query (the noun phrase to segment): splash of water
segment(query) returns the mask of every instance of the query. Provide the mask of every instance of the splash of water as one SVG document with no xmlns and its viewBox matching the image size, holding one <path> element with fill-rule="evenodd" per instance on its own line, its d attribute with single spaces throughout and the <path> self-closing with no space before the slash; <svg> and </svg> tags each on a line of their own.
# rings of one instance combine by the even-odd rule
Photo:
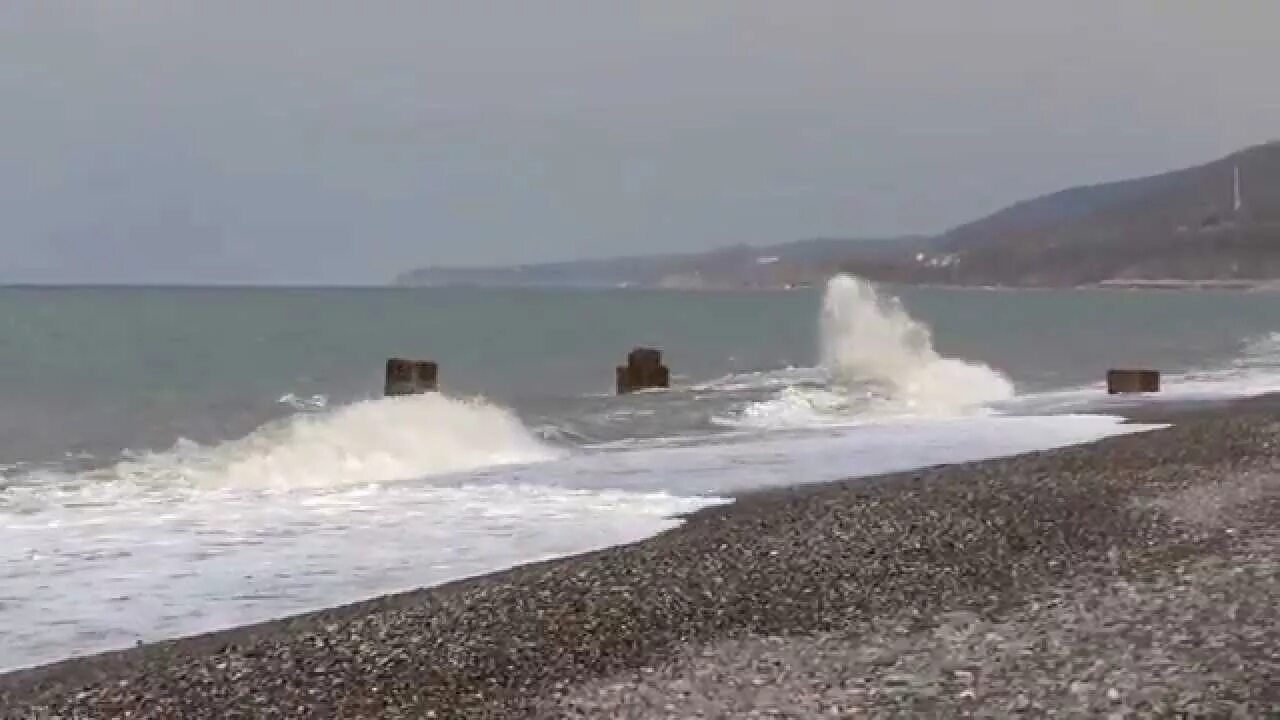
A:
<svg viewBox="0 0 1280 720">
<path fill-rule="evenodd" d="M 880 294 L 870 282 L 847 275 L 839 275 L 829 279 L 820 316 L 821 363 L 836 387 L 868 389 L 886 402 L 904 411 L 925 414 L 950 414 L 1010 398 L 1014 392 L 1012 383 L 999 372 L 981 363 L 941 356 L 933 346 L 930 328 L 910 316 L 897 298 Z"/>
<path fill-rule="evenodd" d="M 897 298 L 880 294 L 870 283 L 852 276 L 838 275 L 828 281 L 819 317 L 820 367 L 801 372 L 795 370 L 767 373 L 751 379 L 751 387 L 771 389 L 782 384 L 768 399 L 748 403 L 731 414 L 711 419 L 718 425 L 756 429 L 808 428 L 854 425 L 905 417 L 951 417 L 985 410 L 1014 396 L 1013 384 L 997 371 L 981 363 L 943 356 L 934 348 L 929 327 L 910 316 Z"/>
<path fill-rule="evenodd" d="M 242 438 L 210 445 L 181 441 L 168 450 L 137 453 L 109 466 L 81 473 L 64 473 L 54 470 L 34 472 L 0 490 L 0 510 L 30 512 L 42 506 L 92 502 L 99 505 L 142 496 L 161 498 L 201 491 L 284 491 L 370 485 L 474 470 L 494 466 L 532 463 L 554 459 L 564 454 L 539 439 L 513 412 L 479 399 L 461 399 L 435 394 L 363 401 L 320 412 L 301 412 L 265 425 Z"/>
</svg>

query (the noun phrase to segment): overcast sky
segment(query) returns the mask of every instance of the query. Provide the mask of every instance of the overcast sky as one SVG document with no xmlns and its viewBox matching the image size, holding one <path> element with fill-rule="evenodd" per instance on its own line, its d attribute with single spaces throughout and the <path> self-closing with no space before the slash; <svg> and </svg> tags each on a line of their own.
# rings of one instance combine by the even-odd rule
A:
<svg viewBox="0 0 1280 720">
<path fill-rule="evenodd" d="M 1025 197 L 1077 184 L 1195 164 L 1280 135 L 1280 3 L 1171 1 L 756 1 L 354 2 L 2 0 L 0 21 L 0 281 L 376 283 L 421 264 L 490 264 L 765 243 L 817 236 L 868 236 L 939 231 Z"/>
</svg>

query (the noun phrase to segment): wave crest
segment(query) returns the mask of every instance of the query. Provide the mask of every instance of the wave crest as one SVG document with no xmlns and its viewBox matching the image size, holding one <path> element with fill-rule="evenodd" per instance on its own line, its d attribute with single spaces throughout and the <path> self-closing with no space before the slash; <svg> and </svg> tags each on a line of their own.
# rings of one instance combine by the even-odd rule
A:
<svg viewBox="0 0 1280 720">
<path fill-rule="evenodd" d="M 910 316 L 897 298 L 880 294 L 870 282 L 848 275 L 837 275 L 828 281 L 819 317 L 820 345 L 819 377 L 804 377 L 790 370 L 786 384 L 769 399 L 747 404 L 731 417 L 714 418 L 718 424 L 764 429 L 843 425 L 872 421 L 878 418 L 908 416 L 951 416 L 979 410 L 1014 396 L 1014 385 L 997 371 L 984 364 L 940 355 L 933 346 L 930 327 Z M 769 374 L 770 380 L 777 382 L 782 376 Z"/>
<path fill-rule="evenodd" d="M 423 395 L 367 400 L 320 412 L 301 412 L 265 425 L 242 438 L 208 446 L 183 440 L 167 451 L 138 453 L 111 466 L 72 476 L 35 478 L 35 486 L 57 486 L 77 494 L 89 488 L 108 494 L 115 492 L 206 490 L 285 490 L 373 484 L 467 471 L 493 466 L 530 463 L 554 459 L 563 454 L 538 438 L 511 411 L 480 399 L 459 399 L 432 392 Z"/>
<path fill-rule="evenodd" d="M 868 390 L 888 404 L 903 411 L 922 414 L 950 414 L 1010 398 L 1015 393 L 1012 383 L 999 372 L 981 363 L 941 356 L 934 348 L 930 328 L 910 316 L 896 297 L 880 295 L 868 281 L 846 275 L 837 275 L 828 282 L 821 313 L 821 361 L 835 386 Z"/>
</svg>

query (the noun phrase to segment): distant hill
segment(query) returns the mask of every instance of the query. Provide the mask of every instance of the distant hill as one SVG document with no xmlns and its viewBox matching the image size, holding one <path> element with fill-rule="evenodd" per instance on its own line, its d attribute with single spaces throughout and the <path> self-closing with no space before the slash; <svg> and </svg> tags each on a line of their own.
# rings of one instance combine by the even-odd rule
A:
<svg viewBox="0 0 1280 720">
<path fill-rule="evenodd" d="M 898 257 L 907 247 L 925 243 L 930 239 L 909 237 L 886 239 L 811 239 L 761 247 L 738 245 L 701 253 L 612 258 L 503 267 L 428 267 L 405 273 L 395 280 L 397 284 L 439 286 L 526 286 L 615 287 L 622 286 L 709 289 L 773 287 L 806 284 L 826 276 L 851 258 Z"/>
<path fill-rule="evenodd" d="M 957 255 L 948 279 L 961 284 L 1070 285 L 1145 279 L 1216 280 L 1280 278 L 1280 143 L 1270 143 L 1245 150 L 1208 164 L 1149 177 L 1071 189 L 1021 203 L 948 232 L 938 239 L 938 251 Z M 1239 170 L 1242 207 L 1234 209 L 1234 174 Z"/>
<path fill-rule="evenodd" d="M 869 240 L 827 239 L 800 241 L 765 247 L 736 246 L 706 253 L 545 264 L 510 268 L 428 268 L 405 274 L 397 282 L 409 284 L 553 285 L 624 285 L 710 288 L 733 287 L 769 287 L 810 284 L 840 270 L 890 282 L 1012 286 L 1069 286 L 1103 284 L 1152 284 L 1173 282 L 1246 283 L 1280 280 L 1280 141 L 1244 150 L 1207 164 L 1148 177 L 1073 188 L 1027 200 L 936 236 Z M 1240 209 L 1235 208 L 1235 176 L 1240 178 Z"/>
</svg>

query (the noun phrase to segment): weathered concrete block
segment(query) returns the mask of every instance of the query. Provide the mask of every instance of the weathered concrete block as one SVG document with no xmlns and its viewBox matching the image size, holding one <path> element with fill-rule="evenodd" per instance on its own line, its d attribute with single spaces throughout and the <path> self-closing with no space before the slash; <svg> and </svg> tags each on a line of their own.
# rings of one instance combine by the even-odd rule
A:
<svg viewBox="0 0 1280 720">
<path fill-rule="evenodd" d="M 1128 369 L 1112 369 L 1107 372 L 1107 388 L 1109 394 L 1142 393 L 1154 393 L 1160 391 L 1160 372 L 1152 370 Z"/>
<path fill-rule="evenodd" d="M 419 394 L 437 390 L 438 365 L 434 362 L 426 361 L 416 361 L 400 358 L 387 359 L 384 392 L 385 396 L 397 396 Z"/>
<path fill-rule="evenodd" d="M 668 368 L 662 364 L 662 353 L 656 348 L 634 348 L 628 355 L 627 364 L 616 368 L 617 394 L 624 394 L 647 388 L 666 388 L 670 386 L 670 373 Z"/>
</svg>

